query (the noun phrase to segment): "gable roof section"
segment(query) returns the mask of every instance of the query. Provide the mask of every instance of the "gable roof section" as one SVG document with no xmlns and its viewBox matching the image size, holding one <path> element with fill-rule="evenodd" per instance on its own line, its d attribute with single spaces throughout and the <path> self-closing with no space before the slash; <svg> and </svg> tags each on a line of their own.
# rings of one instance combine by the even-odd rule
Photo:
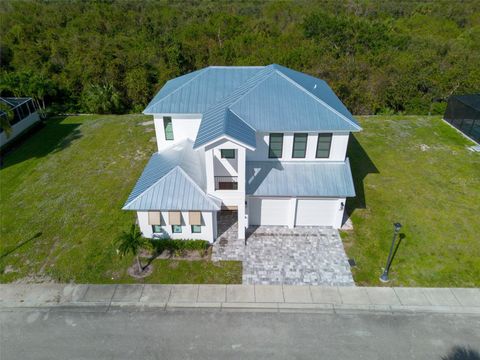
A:
<svg viewBox="0 0 480 360">
<path fill-rule="evenodd" d="M 198 151 L 193 151 L 191 141 L 185 141 L 161 152 L 153 154 L 122 209 L 127 210 L 192 210 L 215 211 L 220 209 L 220 201 L 206 194 L 205 189 L 206 185 L 205 176 L 204 156 Z"/>
<path fill-rule="evenodd" d="M 259 161 L 247 162 L 246 167 L 246 194 L 256 196 L 284 196 L 327 197 L 351 197 L 355 196 L 355 191 L 348 158 L 345 162 L 289 162 L 267 161 Z"/>
<path fill-rule="evenodd" d="M 214 105 L 228 95 L 250 78 L 263 69 L 263 67 L 224 67 L 212 66 L 179 77 L 168 81 L 147 106 L 143 112 L 144 114 L 167 113 L 204 113 L 210 106 Z"/>
</svg>

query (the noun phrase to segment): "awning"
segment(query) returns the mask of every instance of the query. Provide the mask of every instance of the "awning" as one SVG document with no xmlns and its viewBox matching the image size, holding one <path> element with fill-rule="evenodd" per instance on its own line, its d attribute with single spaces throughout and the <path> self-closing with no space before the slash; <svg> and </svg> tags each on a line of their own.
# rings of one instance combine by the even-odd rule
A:
<svg viewBox="0 0 480 360">
<path fill-rule="evenodd" d="M 201 225 L 201 212 L 196 211 L 192 211 L 190 212 L 189 213 L 189 224 L 192 225 Z"/>
<path fill-rule="evenodd" d="M 148 212 L 148 221 L 149 225 L 161 225 L 161 213 L 159 212 Z"/>
<path fill-rule="evenodd" d="M 170 225 L 182 225 L 181 222 L 181 212 L 177 211 L 171 211 L 173 212 L 169 212 L 169 221 Z"/>
</svg>

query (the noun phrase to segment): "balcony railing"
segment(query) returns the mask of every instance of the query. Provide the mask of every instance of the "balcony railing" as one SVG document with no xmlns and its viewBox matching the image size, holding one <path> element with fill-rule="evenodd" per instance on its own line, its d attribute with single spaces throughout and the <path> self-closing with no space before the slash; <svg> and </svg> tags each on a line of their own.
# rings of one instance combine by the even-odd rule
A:
<svg viewBox="0 0 480 360">
<path fill-rule="evenodd" d="M 228 176 L 215 176 L 215 190 L 238 190 L 238 177 Z"/>
</svg>

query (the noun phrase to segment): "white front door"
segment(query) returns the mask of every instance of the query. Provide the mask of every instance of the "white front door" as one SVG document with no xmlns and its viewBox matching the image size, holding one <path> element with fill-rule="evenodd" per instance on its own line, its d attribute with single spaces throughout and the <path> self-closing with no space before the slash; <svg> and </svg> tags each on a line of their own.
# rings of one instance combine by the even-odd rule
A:
<svg viewBox="0 0 480 360">
<path fill-rule="evenodd" d="M 249 214 L 248 216 L 249 220 L 249 225 L 288 225 L 290 213 L 290 199 L 286 198 L 257 198 L 253 197 L 248 200 Z"/>
</svg>

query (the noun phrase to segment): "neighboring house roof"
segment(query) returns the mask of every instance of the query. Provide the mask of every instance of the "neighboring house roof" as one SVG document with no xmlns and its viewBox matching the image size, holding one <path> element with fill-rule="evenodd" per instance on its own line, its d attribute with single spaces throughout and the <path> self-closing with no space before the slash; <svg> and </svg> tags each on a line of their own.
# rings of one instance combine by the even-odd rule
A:
<svg viewBox="0 0 480 360">
<path fill-rule="evenodd" d="M 153 154 L 123 207 L 124 210 L 189 210 L 216 211 L 220 209 L 221 201 L 206 194 L 205 166 L 202 151 L 193 151 L 192 142 L 188 140 L 177 144 L 159 153 Z"/>
<path fill-rule="evenodd" d="M 255 147 L 254 136 L 256 131 L 313 131 L 336 132 L 357 131 L 362 130 L 351 114 L 324 81 L 279 65 L 274 64 L 262 67 L 209 67 L 172 80 L 167 83 L 144 110 L 144 114 L 197 113 L 202 114 L 202 119 L 194 148 L 203 146 L 225 135 L 251 147 Z"/>
<path fill-rule="evenodd" d="M 355 196 L 354 186 L 350 166 L 348 158 L 345 162 L 299 162 L 255 161 L 247 162 L 246 167 L 246 192 L 249 195 L 260 196 L 289 196 L 322 197 L 351 197 Z"/>
</svg>

